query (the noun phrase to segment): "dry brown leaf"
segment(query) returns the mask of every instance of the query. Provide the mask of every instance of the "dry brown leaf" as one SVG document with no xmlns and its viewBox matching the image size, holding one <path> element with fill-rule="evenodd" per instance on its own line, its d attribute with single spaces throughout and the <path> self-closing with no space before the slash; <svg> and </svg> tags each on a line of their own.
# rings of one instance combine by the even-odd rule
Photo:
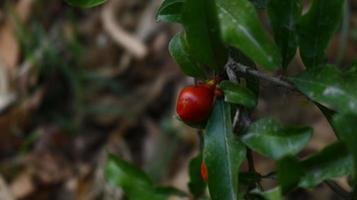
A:
<svg viewBox="0 0 357 200">
<path fill-rule="evenodd" d="M 8 186 L 2 176 L 0 174 L 0 199 L 5 200 L 14 200 L 14 198 Z"/>
<path fill-rule="evenodd" d="M 15 199 L 17 199 L 25 197 L 31 193 L 35 190 L 35 187 L 32 181 L 32 173 L 27 170 L 25 170 L 17 176 L 10 186 L 10 189 Z"/>
<path fill-rule="evenodd" d="M 0 57 L 3 62 L 5 67 L 9 70 L 15 67 L 17 64 L 20 52 L 19 47 L 17 43 L 17 41 L 13 33 L 13 27 L 12 23 L 6 21 L 5 25 L 0 28 Z"/>
<path fill-rule="evenodd" d="M 19 60 L 20 52 L 20 50 L 17 39 L 14 33 L 15 32 L 16 24 L 15 20 L 11 17 L 10 16 L 0 28 L 0 60 L 4 63 L 6 68 L 10 70 L 15 68 Z M 15 13 L 18 17 L 20 22 L 25 22 L 26 20 L 29 16 L 31 10 L 31 6 L 34 1 L 35 0 L 20 0 L 17 4 L 15 9 Z"/>
</svg>

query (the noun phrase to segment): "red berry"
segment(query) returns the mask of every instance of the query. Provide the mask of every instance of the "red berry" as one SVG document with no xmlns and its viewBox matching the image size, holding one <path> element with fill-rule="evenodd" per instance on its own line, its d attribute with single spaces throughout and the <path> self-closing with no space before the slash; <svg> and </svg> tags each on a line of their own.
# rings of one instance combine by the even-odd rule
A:
<svg viewBox="0 0 357 200">
<path fill-rule="evenodd" d="M 204 161 L 202 161 L 201 164 L 201 168 L 200 173 L 201 171 L 201 176 L 204 181 L 208 181 L 208 173 L 207 168 Z"/>
<path fill-rule="evenodd" d="M 180 118 L 185 122 L 201 122 L 207 119 L 212 109 L 213 102 L 214 98 L 214 87 L 210 85 L 206 84 L 202 84 L 194 86 L 188 86 L 182 89 L 178 97 L 176 108 L 176 111 Z"/>
</svg>

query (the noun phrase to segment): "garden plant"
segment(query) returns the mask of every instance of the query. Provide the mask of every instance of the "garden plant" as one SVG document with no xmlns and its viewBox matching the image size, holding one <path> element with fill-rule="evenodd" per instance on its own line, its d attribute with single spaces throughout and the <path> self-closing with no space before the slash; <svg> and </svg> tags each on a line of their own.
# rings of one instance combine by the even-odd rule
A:
<svg viewBox="0 0 357 200">
<path fill-rule="evenodd" d="M 104 173 L 110 183 L 123 189 L 128 199 L 141 200 L 167 199 L 170 194 L 192 199 L 232 200 L 243 199 L 262 199 L 279 200 L 297 188 L 312 189 L 320 184 L 326 184 L 343 199 L 357 199 L 357 62 L 344 66 L 339 66 L 329 63 L 326 53 L 332 37 L 338 29 L 345 27 L 344 20 L 349 1 L 341 0 L 164 0 L 158 9 L 156 20 L 163 22 L 182 24 L 182 31 L 173 36 L 168 48 L 172 57 L 180 67 L 183 73 L 194 78 L 195 82 L 181 90 L 177 100 L 177 118 L 187 125 L 200 129 L 200 136 L 202 143 L 201 153 L 191 161 L 189 168 L 190 180 L 189 184 L 190 194 L 168 187 L 163 187 L 154 183 L 144 172 L 116 156 L 109 154 Z M 317 106 L 328 121 L 336 135 L 337 140 L 320 151 L 309 155 L 299 155 L 310 140 L 314 132 L 312 128 L 293 124 L 285 124 L 273 117 L 257 119 L 251 117 L 256 108 L 262 87 L 259 85 L 262 80 L 303 96 Z M 253 152 L 276 161 L 276 169 L 267 174 L 262 174 L 254 168 Z M 90 7 L 104 3 L 104 0 L 66 0 L 73 6 Z M 289 65 L 296 56 L 303 62 L 304 68 L 295 73 L 289 73 Z M 347 191 L 334 182 L 333 178 L 347 176 L 351 191 Z M 274 179 L 277 183 L 275 188 L 262 188 L 261 181 L 265 179 Z M 248 163 L 248 170 L 241 170 L 242 163 Z M 266 21 L 262 21 L 262 13 L 266 13 Z"/>
</svg>

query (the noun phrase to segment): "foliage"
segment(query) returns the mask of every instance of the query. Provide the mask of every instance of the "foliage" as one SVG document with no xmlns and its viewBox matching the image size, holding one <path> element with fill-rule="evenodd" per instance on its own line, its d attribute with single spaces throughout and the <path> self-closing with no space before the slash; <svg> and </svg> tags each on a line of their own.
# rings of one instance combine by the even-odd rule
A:
<svg viewBox="0 0 357 200">
<path fill-rule="evenodd" d="M 93 7 L 104 3 L 105 2 L 107 1 L 105 0 L 64 0 L 71 5 L 76 6 L 82 7 L 85 8 Z"/>
<path fill-rule="evenodd" d="M 180 191 L 170 187 L 163 187 L 154 185 L 153 181 L 143 171 L 131 164 L 109 153 L 107 162 L 105 166 L 104 174 L 108 182 L 115 186 L 122 187 L 125 192 L 126 196 L 130 199 L 137 200 L 165 200 L 171 195 L 186 196 L 186 194 Z"/>
<path fill-rule="evenodd" d="M 239 68 L 240 64 L 247 64 L 242 60 L 236 59 L 232 48 L 238 51 L 252 63 L 270 71 L 288 68 L 298 49 L 306 69 L 294 76 L 287 76 L 283 85 L 301 93 L 316 104 L 326 116 L 336 132 L 339 139 L 315 154 L 302 158 L 297 155 L 309 141 L 313 133 L 312 128 L 293 125 L 287 126 L 272 118 L 260 119 L 255 122 L 242 124 L 246 126 L 238 132 L 232 119 L 235 112 L 249 116 L 249 112 L 255 108 L 259 97 L 259 81 L 252 81 L 251 76 L 262 77 L 261 72 L 252 66 L 239 71 L 237 80 L 224 80 L 217 86 L 223 90 L 224 98 L 217 97 L 212 113 L 205 127 L 202 155 L 208 170 L 208 189 L 212 200 L 234 200 L 244 198 L 282 199 L 282 195 L 286 194 L 297 187 L 308 188 L 314 187 L 326 180 L 336 177 L 353 175 L 354 180 L 352 185 L 356 191 L 357 157 L 356 153 L 357 131 L 356 125 L 357 121 L 357 66 L 353 65 L 343 70 L 327 63 L 326 54 L 329 43 L 339 24 L 343 13 L 344 0 L 313 0 L 307 12 L 303 15 L 303 1 L 289 0 L 252 1 L 246 0 L 164 0 L 155 18 L 160 21 L 181 23 L 184 30 L 173 37 L 169 45 L 170 53 L 185 74 L 199 79 L 208 80 L 220 75 L 233 64 Z M 166 195 L 158 193 L 152 182 L 140 172 L 134 171 L 123 161 L 111 157 L 106 169 L 108 180 L 124 189 L 129 197 L 142 194 L 153 195 L 150 199 L 159 199 Z M 258 187 L 260 179 L 265 178 L 257 173 L 257 178 L 240 180 L 239 168 L 251 150 L 272 159 L 277 160 L 276 172 L 279 184 L 275 189 L 268 191 Z M 190 163 L 190 189 L 194 196 L 202 198 L 205 185 L 193 172 L 198 170 L 199 156 Z M 258 17 L 257 8 L 267 11 L 273 35 L 270 34 Z M 84 1 L 69 1 L 82 6 L 94 5 L 102 1 Z M 256 187 L 243 194 L 239 187 L 244 185 Z M 281 83 L 279 78 L 266 78 Z"/>
</svg>

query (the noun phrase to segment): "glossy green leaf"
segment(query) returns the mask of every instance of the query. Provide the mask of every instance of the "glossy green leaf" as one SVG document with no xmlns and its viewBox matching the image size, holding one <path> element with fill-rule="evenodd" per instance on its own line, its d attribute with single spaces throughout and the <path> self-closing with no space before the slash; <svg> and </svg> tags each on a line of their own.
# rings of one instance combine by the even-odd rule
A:
<svg viewBox="0 0 357 200">
<path fill-rule="evenodd" d="M 331 178 L 338 177 L 350 174 L 352 170 L 352 157 L 348 152 L 345 145 L 340 142 L 336 142 L 326 147 L 321 151 L 301 161 L 301 163 L 305 171 L 304 175 L 299 182 L 299 186 L 307 188 L 315 187 L 323 181 Z"/>
<path fill-rule="evenodd" d="M 343 10 L 344 0 L 314 0 L 310 9 L 299 21 L 298 26 L 298 33 L 300 50 L 300 54 L 302 59 L 304 63 L 307 67 L 315 67 L 325 63 L 326 61 L 326 50 L 332 37 L 334 33 L 337 29 L 342 17 Z"/>
<path fill-rule="evenodd" d="M 253 194 L 256 194 L 263 198 L 265 200 L 282 200 L 284 199 L 282 195 L 282 192 L 280 187 L 278 187 L 265 191 L 261 191 L 257 190 L 253 191 Z"/>
<path fill-rule="evenodd" d="M 182 16 L 182 22 L 186 32 L 186 37 L 190 51 L 190 52 L 194 59 L 198 61 L 201 65 L 208 66 L 217 73 L 220 73 L 224 68 L 224 66 L 228 58 L 228 54 L 227 49 L 222 42 L 220 29 L 219 22 L 217 16 L 217 12 L 215 4 L 215 0 L 186 0 L 184 6 Z"/>
<path fill-rule="evenodd" d="M 245 159 L 246 151 L 245 147 L 233 133 L 231 114 L 231 109 L 229 104 L 224 102 L 222 99 L 217 99 L 214 106 L 213 111 L 206 127 L 204 139 L 204 146 L 203 155 L 208 171 L 208 184 L 209 190 L 212 200 L 236 200 L 238 195 L 238 171 L 239 167 Z"/>
<path fill-rule="evenodd" d="M 108 0 L 65 0 L 67 3 L 73 6 L 77 6 L 81 7 L 86 8 L 97 6 L 106 2 Z"/>
<path fill-rule="evenodd" d="M 151 185 L 153 184 L 150 178 L 141 170 L 129 163 L 119 158 L 112 154 L 109 154 L 105 169 L 105 175 L 110 183 L 114 185 L 125 185 L 136 184 L 146 186 Z"/>
<path fill-rule="evenodd" d="M 280 50 L 282 57 L 282 64 L 284 68 L 286 68 L 295 54 L 298 45 L 297 42 L 296 26 L 297 22 L 301 15 L 302 11 L 302 0 L 270 0 L 268 6 L 268 12 L 271 23 L 273 28 L 275 40 Z"/>
<path fill-rule="evenodd" d="M 181 18 L 183 7 L 185 1 L 183 0 L 165 0 L 161 5 L 157 12 L 156 19 L 157 21 L 176 22 L 181 22 Z"/>
<path fill-rule="evenodd" d="M 105 166 L 104 173 L 106 180 L 110 183 L 115 186 L 121 187 L 125 193 L 127 197 L 131 200 L 167 200 L 168 197 L 173 194 L 176 195 L 182 195 L 184 194 L 175 189 L 164 187 L 156 187 L 147 175 L 143 171 L 139 169 L 135 166 L 109 153 L 107 162 Z"/>
<path fill-rule="evenodd" d="M 298 186 L 305 188 L 309 188 L 314 187 L 324 181 L 332 178 L 339 177 L 351 174 L 352 170 L 352 157 L 347 150 L 346 145 L 342 142 L 336 142 L 330 145 L 329 145 L 322 150 L 306 158 L 301 161 L 294 157 L 286 157 L 278 161 L 278 180 L 282 187 L 284 193 Z"/>
<path fill-rule="evenodd" d="M 342 141 L 344 141 L 349 151 L 353 158 L 353 169 L 350 170 L 353 171 L 354 181 L 354 185 L 355 191 L 357 188 L 357 137 L 357 116 L 352 114 L 339 114 L 334 117 L 334 124 L 339 135 Z"/>
<path fill-rule="evenodd" d="M 230 103 L 237 104 L 250 108 L 252 108 L 256 106 L 257 102 L 257 98 L 253 92 L 246 88 L 238 84 L 231 81 L 222 81 L 219 85 L 219 86 L 224 92 L 225 101 Z"/>
<path fill-rule="evenodd" d="M 357 92 L 356 88 L 357 82 L 357 67 L 353 66 L 350 70 L 344 72 L 339 70 L 335 67 L 331 65 L 328 65 L 324 67 L 323 66 L 306 70 L 302 73 L 295 77 L 290 78 L 291 82 L 292 80 L 297 87 L 297 88 L 311 99 L 318 102 L 323 104 L 328 105 L 334 109 L 341 112 L 351 112 L 357 114 Z"/>
<path fill-rule="evenodd" d="M 173 187 L 169 186 L 161 186 L 159 187 L 155 187 L 154 190 L 155 193 L 158 194 L 168 196 L 166 197 L 173 195 L 180 197 L 185 197 L 187 198 L 188 196 L 189 195 L 184 192 Z"/>
<path fill-rule="evenodd" d="M 202 156 L 200 153 L 199 155 L 192 159 L 189 164 L 189 171 L 190 181 L 188 184 L 190 191 L 195 197 L 199 197 L 203 195 L 205 191 L 207 185 L 205 181 L 202 178 L 200 172 L 201 168 Z"/>
<path fill-rule="evenodd" d="M 312 128 L 300 127 L 286 126 L 282 125 L 279 121 L 269 118 L 265 118 L 267 119 L 262 119 L 252 124 L 249 128 L 246 134 L 242 137 L 242 141 L 248 146 L 255 151 L 265 156 L 269 157 L 273 159 L 279 159 L 285 156 L 290 155 L 294 155 L 304 148 L 310 139 L 312 135 Z"/>
<path fill-rule="evenodd" d="M 322 105 L 317 102 L 314 102 L 314 103 L 320 110 L 324 115 L 331 125 L 332 123 L 333 116 L 337 113 L 337 112 L 331 109 L 327 108 L 327 107 Z"/>
<path fill-rule="evenodd" d="M 287 157 L 285 157 L 277 162 L 277 173 L 278 181 L 281 187 L 283 194 L 285 194 L 289 191 L 296 187 L 304 173 L 303 167 L 297 158 L 290 156 Z"/>
<path fill-rule="evenodd" d="M 218 8 L 219 17 L 221 24 L 221 29 L 223 34 L 223 38 L 226 43 L 239 49 L 247 56 L 260 65 L 268 69 L 278 69 L 281 65 L 281 58 L 279 50 L 272 39 L 269 36 L 261 24 L 257 15 L 256 10 L 253 4 L 247 0 L 215 0 Z"/>
<path fill-rule="evenodd" d="M 182 33 L 177 33 L 171 40 L 169 44 L 169 49 L 171 56 L 175 59 L 176 63 L 180 66 L 181 69 L 186 75 L 198 78 L 204 78 L 205 76 L 205 72 L 203 68 L 193 59 L 191 54 L 189 51 L 184 33 L 180 32 Z"/>
<path fill-rule="evenodd" d="M 337 112 L 315 101 L 314 102 L 314 103 L 319 109 L 323 114 L 325 117 L 327 121 L 328 121 L 332 128 L 335 133 L 336 137 L 339 138 L 338 134 L 337 133 L 333 124 L 333 118 Z"/>
</svg>

